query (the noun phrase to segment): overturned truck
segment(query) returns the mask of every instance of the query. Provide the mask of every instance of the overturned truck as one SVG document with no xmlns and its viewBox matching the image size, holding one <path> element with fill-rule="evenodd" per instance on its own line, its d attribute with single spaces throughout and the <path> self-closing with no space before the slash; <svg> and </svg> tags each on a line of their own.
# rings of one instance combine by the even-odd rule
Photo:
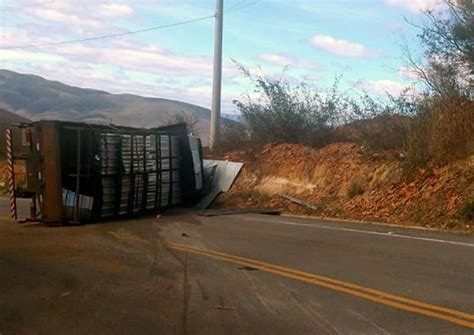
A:
<svg viewBox="0 0 474 335">
<path fill-rule="evenodd" d="M 156 212 L 177 204 L 191 202 L 197 198 L 202 190 L 202 147 L 199 139 L 193 136 L 188 136 L 185 123 L 150 129 L 145 129 L 108 125 L 95 125 L 83 123 L 56 121 L 40 121 L 29 124 L 21 124 L 21 139 L 23 151 L 21 155 L 13 155 L 13 159 L 23 159 L 26 163 L 26 185 L 20 188 L 16 187 L 10 195 L 15 201 L 17 196 L 32 198 L 32 216 L 42 222 L 67 222 L 82 223 L 122 217 L 127 217 Z"/>
</svg>

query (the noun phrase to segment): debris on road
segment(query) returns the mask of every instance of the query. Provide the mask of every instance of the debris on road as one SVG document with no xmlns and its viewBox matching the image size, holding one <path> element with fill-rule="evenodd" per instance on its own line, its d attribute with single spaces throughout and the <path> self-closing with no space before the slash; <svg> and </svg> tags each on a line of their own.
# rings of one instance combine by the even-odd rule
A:
<svg viewBox="0 0 474 335">
<path fill-rule="evenodd" d="M 319 209 L 315 206 L 307 202 L 297 198 L 289 195 L 285 193 L 280 193 L 279 196 L 283 198 L 291 201 L 295 203 L 305 207 L 316 211 Z"/>
<path fill-rule="evenodd" d="M 247 266 L 243 266 L 238 268 L 239 270 L 252 271 L 257 271 L 258 269 L 253 267 Z"/>
<path fill-rule="evenodd" d="M 203 198 L 197 203 L 196 208 L 205 209 L 209 207 L 220 193 L 229 191 L 229 190 L 236 179 L 243 165 L 243 163 L 227 161 L 213 160 L 204 160 L 203 162 L 204 178 L 204 184 L 208 186 L 204 189 L 205 194 Z"/>
<path fill-rule="evenodd" d="M 235 307 L 225 306 L 222 296 L 219 295 L 220 306 L 219 304 L 218 306 L 217 304 L 216 309 L 223 310 L 236 310 L 236 308 Z"/>
<path fill-rule="evenodd" d="M 216 309 L 223 310 L 230 310 L 232 311 L 237 309 L 234 307 L 221 306 L 217 305 L 216 308 Z"/>
<path fill-rule="evenodd" d="M 198 215 L 205 216 L 217 216 L 226 215 L 241 214 L 247 213 L 270 214 L 279 214 L 282 210 L 278 208 L 260 207 L 257 208 L 232 208 L 212 209 L 200 211 L 199 210 Z"/>
</svg>

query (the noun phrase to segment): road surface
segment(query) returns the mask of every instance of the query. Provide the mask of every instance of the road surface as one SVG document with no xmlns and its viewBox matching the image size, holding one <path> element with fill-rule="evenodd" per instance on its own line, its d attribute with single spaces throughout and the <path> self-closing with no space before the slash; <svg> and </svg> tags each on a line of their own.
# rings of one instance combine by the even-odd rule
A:
<svg viewBox="0 0 474 335">
<path fill-rule="evenodd" d="M 474 290 L 473 237 L 405 228 L 248 214 L 208 217 L 180 211 L 157 218 L 153 217 L 72 227 L 46 227 L 36 224 L 20 225 L 4 220 L 0 227 L 0 334 L 78 334 L 298 334 L 474 334 Z"/>
</svg>

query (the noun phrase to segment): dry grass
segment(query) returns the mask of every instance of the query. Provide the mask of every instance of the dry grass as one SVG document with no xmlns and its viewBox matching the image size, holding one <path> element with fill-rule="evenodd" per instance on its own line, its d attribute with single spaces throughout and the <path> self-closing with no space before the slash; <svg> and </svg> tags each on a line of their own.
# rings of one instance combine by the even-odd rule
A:
<svg viewBox="0 0 474 335">
<path fill-rule="evenodd" d="M 324 127 L 308 129 L 307 125 L 295 123 L 292 128 L 285 128 L 286 136 L 292 139 L 283 143 L 295 143 L 317 148 L 333 143 L 344 142 L 350 142 L 360 144 L 374 151 L 394 150 L 397 154 L 404 153 L 406 157 L 406 164 L 407 175 L 413 170 L 426 165 L 441 166 L 456 160 L 464 158 L 474 153 L 474 101 L 458 92 L 448 95 L 421 96 L 418 102 L 411 104 L 411 114 L 403 114 L 407 107 L 401 104 L 390 107 L 390 113 L 375 114 L 368 113 L 365 118 L 337 127 Z M 281 140 L 282 136 L 274 138 L 269 135 L 281 132 L 282 122 L 271 122 L 263 112 L 256 123 L 252 125 L 253 119 L 249 117 L 246 124 L 237 124 L 223 128 L 220 147 L 220 153 L 251 148 L 258 149 L 271 142 Z M 288 113 L 298 114 L 297 110 Z M 265 127 L 259 125 L 265 123 Z"/>
<path fill-rule="evenodd" d="M 379 151 L 397 149 L 402 149 L 405 145 L 409 130 L 409 126 L 413 119 L 407 116 L 391 115 L 380 115 L 372 118 L 356 121 L 338 129 L 339 132 L 345 135 L 345 141 L 352 141 L 368 147 L 375 151 Z"/>
<path fill-rule="evenodd" d="M 474 153 L 474 101 L 457 96 L 451 97 L 435 98 L 428 104 L 426 110 L 422 113 L 412 122 L 407 140 L 407 156 L 409 163 L 413 166 L 419 166 L 431 162 L 437 165 L 442 165 L 457 159 L 462 158 Z"/>
<path fill-rule="evenodd" d="M 254 143 L 250 140 L 247 127 L 243 124 L 239 123 L 234 123 L 223 126 L 221 130 L 220 137 L 219 145 L 217 149 L 217 154 L 223 154 L 235 150 L 239 150 L 246 149 Z"/>
</svg>

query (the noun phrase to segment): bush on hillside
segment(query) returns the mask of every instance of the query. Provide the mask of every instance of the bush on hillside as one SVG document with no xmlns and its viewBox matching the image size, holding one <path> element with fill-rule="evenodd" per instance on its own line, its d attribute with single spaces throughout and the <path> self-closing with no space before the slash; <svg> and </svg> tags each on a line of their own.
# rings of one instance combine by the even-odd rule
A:
<svg viewBox="0 0 474 335">
<path fill-rule="evenodd" d="M 474 154 L 474 102 L 465 96 L 458 95 L 454 95 L 450 97 L 437 96 L 427 100 L 424 108 L 411 123 L 407 139 L 406 149 L 408 161 L 414 166 L 423 165 L 430 162 L 440 165 Z"/>
<path fill-rule="evenodd" d="M 335 127 L 342 123 L 342 119 L 349 116 L 348 110 L 357 112 L 348 96 L 338 92 L 338 79 L 329 91 L 323 94 L 309 88 L 308 84 L 304 82 L 293 85 L 282 79 L 275 79 L 258 75 L 254 76 L 246 69 L 239 65 L 243 74 L 252 81 L 255 87 L 254 93 L 259 96 L 254 98 L 249 95 L 240 100 L 233 100 L 241 114 L 250 140 L 254 145 L 264 145 L 271 142 L 298 143 L 315 147 L 320 147 L 335 142 Z"/>
<path fill-rule="evenodd" d="M 254 146 L 250 139 L 247 127 L 241 123 L 236 122 L 226 124 L 221 127 L 220 138 L 217 149 L 218 153 L 224 153 L 232 151 L 238 149 L 243 149 L 251 147 L 255 147 Z"/>
<path fill-rule="evenodd" d="M 468 221 L 474 221 L 474 194 L 470 199 L 463 204 L 460 209 L 460 215 L 463 220 Z"/>
</svg>

